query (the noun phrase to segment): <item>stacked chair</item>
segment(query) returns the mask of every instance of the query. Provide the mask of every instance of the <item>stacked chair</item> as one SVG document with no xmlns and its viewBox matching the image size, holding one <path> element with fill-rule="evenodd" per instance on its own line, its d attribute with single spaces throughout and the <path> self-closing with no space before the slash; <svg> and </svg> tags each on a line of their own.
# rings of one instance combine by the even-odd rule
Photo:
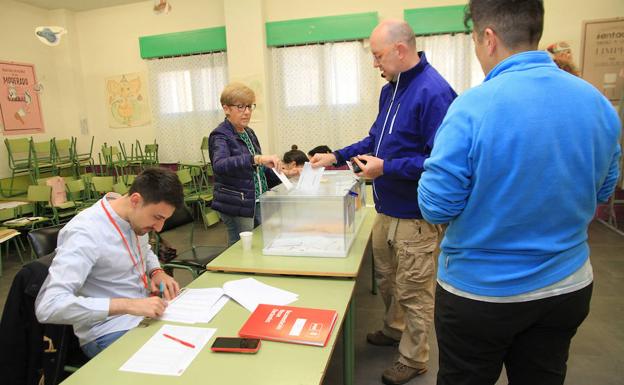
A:
<svg viewBox="0 0 624 385">
<path fill-rule="evenodd" d="M 56 175 L 54 172 L 60 170 L 55 167 L 53 155 L 53 141 L 51 140 L 35 142 L 31 137 L 30 144 L 30 155 L 31 179 L 35 182 L 40 178 L 42 174 L 49 173 Z"/>
<path fill-rule="evenodd" d="M 92 154 L 94 141 L 94 137 L 92 135 L 89 151 L 81 153 L 77 150 L 77 137 L 71 137 L 71 149 L 73 161 L 77 170 L 76 171 L 76 175 L 81 175 L 85 173 L 88 166 L 93 173 L 94 168 L 94 164 Z M 85 171 L 81 173 L 81 167 Z"/>
<path fill-rule="evenodd" d="M 91 150 L 87 153 L 78 153 L 76 146 L 77 138 L 65 139 L 53 138 L 49 140 L 36 141 L 31 137 L 30 139 L 24 138 L 11 139 L 5 138 L 5 144 L 8 155 L 8 164 L 11 171 L 11 177 L 7 188 L 0 188 L 0 193 L 6 197 L 12 197 L 24 194 L 26 190 L 25 186 L 15 187 L 21 183 L 16 181 L 18 177 L 28 175 L 30 184 L 34 184 L 45 175 L 71 175 L 77 179 L 81 174 L 81 170 L 86 173 L 87 166 L 93 168 L 93 162 L 91 154 L 94 138 L 91 139 Z"/>
<path fill-rule="evenodd" d="M 78 174 L 75 164 L 72 147 L 72 141 L 69 139 L 63 139 L 57 140 L 56 138 L 52 138 L 51 142 L 52 156 L 52 167 L 54 168 L 53 173 L 55 175 L 61 175 L 63 170 L 67 169 L 70 170 L 73 176 L 77 178 Z"/>
<path fill-rule="evenodd" d="M 14 183 L 16 177 L 23 175 L 30 175 L 30 144 L 29 140 L 25 138 L 11 139 L 5 138 L 4 142 L 6 146 L 8 155 L 8 165 L 11 171 L 11 178 L 9 184 L 8 191 L 0 190 L 3 195 L 9 197 L 19 195 L 25 192 L 22 190 L 16 190 Z"/>
</svg>

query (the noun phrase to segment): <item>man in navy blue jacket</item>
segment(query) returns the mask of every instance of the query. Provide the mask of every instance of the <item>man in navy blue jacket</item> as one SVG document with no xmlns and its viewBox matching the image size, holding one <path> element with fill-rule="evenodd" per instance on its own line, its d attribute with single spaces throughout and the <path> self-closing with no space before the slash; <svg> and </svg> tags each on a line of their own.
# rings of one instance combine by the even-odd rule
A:
<svg viewBox="0 0 624 385">
<path fill-rule="evenodd" d="M 424 52 L 417 52 L 413 30 L 404 21 L 388 20 L 379 24 L 371 34 L 370 43 L 374 65 L 388 82 L 381 91 L 378 115 L 370 130 L 369 135 L 359 142 L 329 154 L 316 154 L 311 160 L 313 166 L 325 166 L 342 162 L 357 156 L 356 162 L 362 169 L 361 176 L 373 179 L 374 200 L 378 214 L 373 229 L 373 249 L 376 277 L 386 309 L 383 329 L 367 335 L 368 342 L 375 345 L 399 345 L 399 357 L 392 367 L 384 371 L 382 379 L 385 384 L 401 384 L 426 371 L 429 357 L 428 332 L 433 319 L 435 271 L 434 253 L 441 237 L 440 228 L 424 221 L 418 207 L 417 192 L 418 182 L 423 169 L 423 163 L 430 153 L 436 131 L 456 94 L 449 85 L 427 61 Z"/>
</svg>

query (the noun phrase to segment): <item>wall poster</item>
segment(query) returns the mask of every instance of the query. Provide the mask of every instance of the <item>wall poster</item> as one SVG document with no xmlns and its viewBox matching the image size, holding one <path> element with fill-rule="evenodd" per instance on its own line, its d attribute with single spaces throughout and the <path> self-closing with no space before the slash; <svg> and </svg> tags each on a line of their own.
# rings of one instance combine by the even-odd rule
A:
<svg viewBox="0 0 624 385">
<path fill-rule="evenodd" d="M 3 134 L 17 134 L 38 133 L 43 132 L 44 128 L 39 97 L 39 93 L 40 87 L 36 80 L 34 65 L 30 64 L 0 61 L 0 123 Z"/>
<path fill-rule="evenodd" d="M 146 76 L 141 73 L 132 73 L 106 78 L 106 93 L 107 97 L 106 104 L 109 126 L 112 128 L 122 128 L 143 126 L 150 123 L 151 119 L 151 113 L 149 108 Z"/>
<path fill-rule="evenodd" d="M 582 50 L 581 62 L 583 79 L 591 83 L 607 97 L 611 102 L 616 103 L 622 98 L 624 90 L 624 18 L 619 18 L 585 21 L 583 25 Z"/>
</svg>

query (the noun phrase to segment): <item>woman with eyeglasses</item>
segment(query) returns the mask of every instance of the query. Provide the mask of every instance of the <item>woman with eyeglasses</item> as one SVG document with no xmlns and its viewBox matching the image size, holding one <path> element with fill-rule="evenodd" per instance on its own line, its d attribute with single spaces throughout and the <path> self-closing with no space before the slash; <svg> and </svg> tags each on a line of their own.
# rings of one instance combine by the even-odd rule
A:
<svg viewBox="0 0 624 385">
<path fill-rule="evenodd" d="M 228 246 L 240 239 L 239 232 L 250 231 L 261 223 L 259 199 L 261 194 L 281 182 L 269 168 L 281 168 L 279 156 L 273 155 L 263 155 L 259 142 L 253 130 L 248 126 L 252 113 L 256 106 L 254 91 L 240 83 L 231 83 L 224 88 L 220 100 L 226 119 L 210 133 L 209 140 L 209 154 L 214 172 L 215 181 L 212 208 L 218 212 L 228 231 Z"/>
</svg>

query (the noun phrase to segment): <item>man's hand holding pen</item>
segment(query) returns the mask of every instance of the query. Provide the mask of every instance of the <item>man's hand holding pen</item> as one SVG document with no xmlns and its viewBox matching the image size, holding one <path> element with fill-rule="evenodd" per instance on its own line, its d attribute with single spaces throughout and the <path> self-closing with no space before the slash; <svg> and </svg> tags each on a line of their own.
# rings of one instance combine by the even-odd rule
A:
<svg viewBox="0 0 624 385">
<path fill-rule="evenodd" d="M 146 317 L 155 318 L 162 316 L 168 304 L 168 301 L 176 297 L 180 291 L 179 284 L 162 270 L 158 269 L 151 277 L 150 289 L 153 295 L 146 298 L 114 298 L 110 300 L 109 309 L 109 315 L 113 315 L 128 314 Z"/>
<path fill-rule="evenodd" d="M 156 293 L 164 299 L 166 300 L 170 300 L 174 298 L 179 294 L 180 288 L 178 283 L 161 269 L 151 276 L 151 285 L 150 289 L 152 293 Z"/>
</svg>

